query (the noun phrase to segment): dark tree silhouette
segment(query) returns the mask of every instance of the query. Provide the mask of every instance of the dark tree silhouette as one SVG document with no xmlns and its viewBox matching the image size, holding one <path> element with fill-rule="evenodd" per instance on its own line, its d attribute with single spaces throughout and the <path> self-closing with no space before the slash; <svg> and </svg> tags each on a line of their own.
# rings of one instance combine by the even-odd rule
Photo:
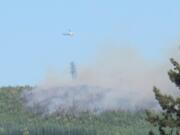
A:
<svg viewBox="0 0 180 135">
<path fill-rule="evenodd" d="M 159 103 L 163 111 L 160 113 L 153 113 L 149 111 L 147 111 L 147 120 L 155 126 L 157 126 L 159 130 L 160 135 L 180 135 L 180 97 L 176 97 L 176 98 L 170 95 L 162 94 L 158 88 L 154 87 L 154 89 L 153 89 L 156 99 Z M 169 70 L 168 75 L 169 75 L 169 79 L 180 89 L 180 66 L 172 57 L 170 60 L 174 67 L 173 69 Z M 149 133 L 149 135 L 153 135 L 154 134 L 151 130 Z"/>
<path fill-rule="evenodd" d="M 77 71 L 76 66 L 74 62 L 71 62 L 70 65 L 70 72 L 72 79 L 76 79 L 77 77 Z"/>
</svg>

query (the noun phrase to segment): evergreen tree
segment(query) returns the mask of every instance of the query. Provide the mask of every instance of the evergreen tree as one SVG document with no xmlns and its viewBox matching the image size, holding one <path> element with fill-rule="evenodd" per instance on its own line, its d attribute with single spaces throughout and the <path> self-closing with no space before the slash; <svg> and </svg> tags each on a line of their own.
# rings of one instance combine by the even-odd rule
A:
<svg viewBox="0 0 180 135">
<path fill-rule="evenodd" d="M 162 94 L 158 88 L 154 87 L 153 89 L 155 96 L 156 99 L 159 103 L 163 111 L 160 113 L 153 113 L 149 111 L 147 111 L 147 120 L 155 126 L 157 126 L 159 130 L 160 135 L 180 135 L 180 97 L 176 97 L 176 98 L 170 95 Z M 168 74 L 171 81 L 180 89 L 180 66 L 178 62 L 176 62 L 172 57 L 170 60 L 174 67 L 174 69 L 169 70 Z M 155 134 L 151 131 L 150 130 L 149 135 Z"/>
<path fill-rule="evenodd" d="M 77 71 L 76 66 L 74 62 L 71 62 L 70 65 L 70 74 L 71 72 L 72 79 L 76 79 L 77 77 Z"/>
</svg>

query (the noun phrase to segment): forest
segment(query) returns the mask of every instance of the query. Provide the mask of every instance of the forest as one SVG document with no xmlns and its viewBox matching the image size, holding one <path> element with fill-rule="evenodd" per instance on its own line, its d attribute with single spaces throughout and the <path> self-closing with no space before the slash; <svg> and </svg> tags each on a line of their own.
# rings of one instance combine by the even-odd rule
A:
<svg viewBox="0 0 180 135">
<path fill-rule="evenodd" d="M 147 114 L 143 111 L 139 111 L 135 112 L 127 111 L 119 110 L 121 111 L 111 111 L 103 112 L 100 114 L 95 114 L 84 112 L 77 116 L 69 115 L 63 115 L 63 116 L 56 114 L 48 116 L 42 116 L 31 112 L 27 112 L 24 108 L 22 102 L 21 96 L 21 92 L 26 88 L 30 86 L 18 86 L 16 87 L 4 87 L 0 88 L 0 135 L 111 135 L 115 135 L 119 134 L 128 135 L 143 135 L 148 134 L 149 130 L 152 130 L 156 132 L 156 129 L 149 123 L 145 120 Z"/>
</svg>

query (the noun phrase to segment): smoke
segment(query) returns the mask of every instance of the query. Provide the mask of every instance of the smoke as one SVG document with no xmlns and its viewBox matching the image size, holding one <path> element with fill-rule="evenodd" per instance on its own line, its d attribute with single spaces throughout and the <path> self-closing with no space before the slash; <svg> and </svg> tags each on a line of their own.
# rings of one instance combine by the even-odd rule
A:
<svg viewBox="0 0 180 135">
<path fill-rule="evenodd" d="M 169 48 L 168 50 L 162 50 L 163 58 L 154 61 L 146 59 L 136 50 L 132 48 L 119 48 L 114 46 L 109 48 L 103 49 L 97 53 L 93 62 L 90 66 L 86 67 L 82 65 L 78 65 L 78 73 L 77 78 L 73 80 L 67 75 L 69 71 L 62 73 L 57 73 L 49 72 L 45 79 L 37 86 L 31 90 L 25 90 L 22 95 L 25 100 L 25 105 L 28 110 L 31 110 L 36 113 L 47 114 L 51 114 L 55 113 L 64 114 L 70 113 L 71 114 L 76 114 L 87 111 L 94 112 L 100 112 L 110 110 L 122 110 L 149 109 L 159 109 L 158 103 L 156 101 L 152 90 L 153 86 L 156 86 L 162 90 L 162 92 L 166 92 L 175 95 L 177 95 L 178 90 L 170 81 L 167 74 L 167 71 L 172 68 L 169 58 L 173 57 L 178 60 L 180 52 L 173 48 Z"/>
</svg>

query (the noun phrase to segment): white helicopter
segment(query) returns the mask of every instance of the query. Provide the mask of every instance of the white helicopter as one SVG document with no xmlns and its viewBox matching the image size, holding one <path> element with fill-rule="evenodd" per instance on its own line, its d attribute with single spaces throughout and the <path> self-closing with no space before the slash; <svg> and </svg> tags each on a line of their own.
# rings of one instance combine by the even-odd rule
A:
<svg viewBox="0 0 180 135">
<path fill-rule="evenodd" d="M 65 33 L 62 33 L 63 36 L 68 36 L 72 37 L 75 36 L 75 32 L 72 32 L 69 28 L 69 31 Z"/>
</svg>

